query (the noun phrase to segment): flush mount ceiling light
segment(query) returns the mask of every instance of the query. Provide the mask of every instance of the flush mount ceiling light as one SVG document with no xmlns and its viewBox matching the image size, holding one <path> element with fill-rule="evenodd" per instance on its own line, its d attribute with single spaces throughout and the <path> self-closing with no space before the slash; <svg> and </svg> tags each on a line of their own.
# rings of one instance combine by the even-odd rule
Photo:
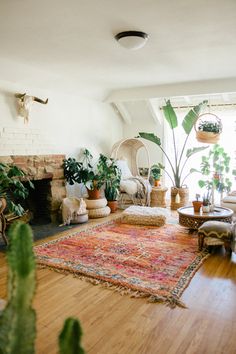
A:
<svg viewBox="0 0 236 354">
<path fill-rule="evenodd" d="M 115 38 L 119 43 L 119 44 L 127 49 L 134 50 L 138 49 L 143 47 L 148 39 L 148 34 L 144 33 L 146 32 L 138 31 L 123 31 L 125 32 L 121 32 L 116 35 Z"/>
</svg>

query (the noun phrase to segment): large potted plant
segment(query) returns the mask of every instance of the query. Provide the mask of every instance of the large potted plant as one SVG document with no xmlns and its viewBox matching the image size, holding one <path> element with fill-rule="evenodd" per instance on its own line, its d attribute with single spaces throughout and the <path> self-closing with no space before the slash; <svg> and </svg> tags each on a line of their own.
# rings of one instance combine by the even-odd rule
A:
<svg viewBox="0 0 236 354">
<path fill-rule="evenodd" d="M 23 205 L 23 200 L 27 198 L 29 193 L 28 187 L 34 188 L 33 183 L 26 178 L 24 171 L 15 165 L 0 163 L 0 198 L 2 199 L 2 203 L 5 204 L 4 200 L 6 200 L 6 212 L 12 213 L 16 216 L 22 216 L 25 211 Z M 22 182 L 27 181 L 24 183 Z"/>
<path fill-rule="evenodd" d="M 143 138 L 155 143 L 163 153 L 170 168 L 170 174 L 160 162 L 158 165 L 159 167 L 164 170 L 170 179 L 173 185 L 171 189 L 171 209 L 175 210 L 182 206 L 188 204 L 188 188 L 184 188 L 184 183 L 187 177 L 192 171 L 190 171 L 187 175 L 183 175 L 185 166 L 188 159 L 196 153 L 202 151 L 209 147 L 207 146 L 195 147 L 187 149 L 187 145 L 188 139 L 193 127 L 197 120 L 201 110 L 207 103 L 207 101 L 204 101 L 198 105 L 194 107 L 187 113 L 182 122 L 182 127 L 185 134 L 185 138 L 183 139 L 183 143 L 181 147 L 177 146 L 176 140 L 175 131 L 179 124 L 177 116 L 171 104 L 170 100 L 168 100 L 163 108 L 164 116 L 172 132 L 172 142 L 169 142 L 173 148 L 174 159 L 173 162 L 171 158 L 164 149 L 164 148 L 159 137 L 152 133 L 140 132 L 139 137 Z"/>
<path fill-rule="evenodd" d="M 108 206 L 110 207 L 112 213 L 116 211 L 118 207 L 118 201 L 120 185 L 121 177 L 121 172 L 120 170 L 116 164 L 115 160 L 111 158 L 107 158 L 106 156 L 102 155 L 100 155 L 100 157 L 98 165 L 98 171 L 104 176 L 105 182 L 105 186 L 104 190 L 105 196 L 108 202 Z"/>
<path fill-rule="evenodd" d="M 72 185 L 76 183 L 82 183 L 87 189 L 90 199 L 97 199 L 101 197 L 100 190 L 103 185 L 104 185 L 105 181 L 104 174 L 99 171 L 96 164 L 93 161 L 93 156 L 88 149 L 83 150 L 82 160 L 78 162 L 75 158 L 71 158 L 65 159 L 63 163 L 64 173 L 66 179 L 69 184 Z M 100 163 L 100 156 L 98 163 Z"/>
</svg>

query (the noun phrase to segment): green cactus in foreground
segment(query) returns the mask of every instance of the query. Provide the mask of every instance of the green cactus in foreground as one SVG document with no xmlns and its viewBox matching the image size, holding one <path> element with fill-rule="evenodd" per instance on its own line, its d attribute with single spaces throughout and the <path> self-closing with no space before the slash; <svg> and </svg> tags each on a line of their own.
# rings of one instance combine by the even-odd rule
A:
<svg viewBox="0 0 236 354">
<path fill-rule="evenodd" d="M 83 354 L 85 353 L 83 349 L 80 345 L 80 342 L 82 334 L 82 330 L 80 324 L 78 320 L 73 318 L 67 318 L 64 324 L 64 326 L 61 333 L 60 332 L 59 340 L 60 354 Z"/>
<path fill-rule="evenodd" d="M 34 342 L 36 335 L 36 315 L 34 310 L 31 306 L 35 290 L 35 260 L 33 250 L 33 236 L 30 226 L 21 222 L 16 222 L 10 228 L 9 233 L 10 243 L 7 254 L 7 258 L 9 267 L 8 276 L 8 302 L 6 307 L 0 314 L 0 354 L 35 354 Z M 65 321 L 64 326 L 59 338 L 60 354 L 85 354 L 84 350 L 81 348 L 80 343 L 82 332 L 78 319 L 69 318 Z"/>
<path fill-rule="evenodd" d="M 33 240 L 31 228 L 27 225 L 21 222 L 17 222 L 11 226 L 9 233 L 10 243 L 7 255 L 7 259 L 9 268 L 8 275 L 8 302 L 6 307 L 0 315 L 0 353 L 7 354 L 34 354 L 34 343 L 36 332 L 36 315 L 34 310 L 31 306 L 35 290 L 35 260 L 33 250 L 32 251 Z"/>
</svg>

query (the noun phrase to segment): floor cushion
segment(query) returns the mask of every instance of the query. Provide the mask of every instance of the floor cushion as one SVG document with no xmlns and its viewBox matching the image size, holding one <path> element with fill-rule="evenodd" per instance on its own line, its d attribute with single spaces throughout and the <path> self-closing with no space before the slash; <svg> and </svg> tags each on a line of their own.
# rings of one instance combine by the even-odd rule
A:
<svg viewBox="0 0 236 354">
<path fill-rule="evenodd" d="M 153 207 L 137 206 L 129 206 L 123 213 L 122 220 L 120 220 L 124 223 L 141 225 L 145 225 L 162 226 L 164 225 L 166 221 L 166 217 L 169 216 L 169 212 L 164 208 Z"/>
</svg>

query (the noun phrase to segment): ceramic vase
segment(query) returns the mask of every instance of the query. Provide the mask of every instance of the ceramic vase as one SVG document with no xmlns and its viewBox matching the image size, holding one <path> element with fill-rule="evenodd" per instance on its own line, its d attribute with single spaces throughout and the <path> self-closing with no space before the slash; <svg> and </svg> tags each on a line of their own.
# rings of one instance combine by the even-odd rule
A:
<svg viewBox="0 0 236 354">
<path fill-rule="evenodd" d="M 202 212 L 205 213 L 209 213 L 210 211 L 210 205 L 202 205 Z"/>
</svg>

